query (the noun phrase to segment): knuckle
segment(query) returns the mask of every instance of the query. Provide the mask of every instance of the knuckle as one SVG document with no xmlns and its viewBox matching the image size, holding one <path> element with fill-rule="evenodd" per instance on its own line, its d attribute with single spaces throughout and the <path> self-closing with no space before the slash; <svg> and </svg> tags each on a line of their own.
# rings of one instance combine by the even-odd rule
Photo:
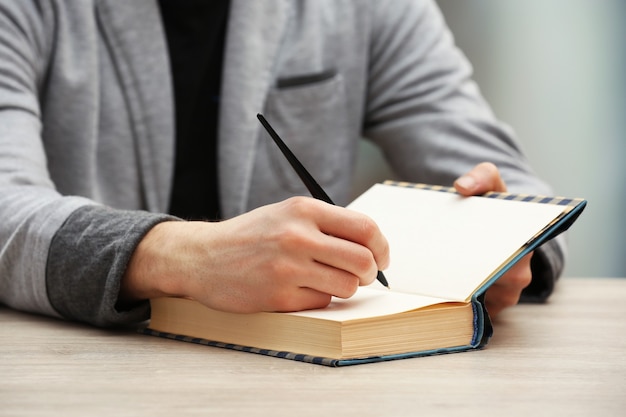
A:
<svg viewBox="0 0 626 417">
<path fill-rule="evenodd" d="M 510 277 L 510 282 L 514 287 L 519 289 L 520 291 L 525 288 L 531 283 L 532 279 L 532 275 L 530 271 L 526 271 L 519 273 L 515 274 Z"/>
<path fill-rule="evenodd" d="M 293 225 L 286 224 L 279 228 L 281 229 L 275 231 L 274 238 L 276 245 L 282 250 L 292 250 L 295 248 L 302 247 L 308 243 L 309 237 L 305 234 L 301 232 L 300 228 Z"/>
<path fill-rule="evenodd" d="M 360 221 L 360 232 L 365 240 L 365 241 L 370 242 L 376 236 L 379 231 L 377 224 L 370 218 L 366 216 L 363 216 Z"/>
<path fill-rule="evenodd" d="M 289 212 L 293 213 L 298 216 L 308 216 L 314 208 L 315 204 L 315 200 L 308 197 L 302 196 L 295 196 L 287 199 L 282 202 L 284 206 Z"/>
<path fill-rule="evenodd" d="M 382 249 L 377 260 L 379 269 L 384 269 L 389 266 L 390 260 L 390 248 L 388 244 L 385 244 Z"/>
<path fill-rule="evenodd" d="M 346 276 L 341 279 L 337 280 L 335 292 L 335 296 L 342 298 L 348 298 L 354 295 L 358 289 L 360 281 L 358 277 L 354 276 Z"/>
<path fill-rule="evenodd" d="M 294 304 L 293 299 L 285 288 L 277 288 L 268 295 L 267 299 L 268 311 L 279 311 L 283 312 L 288 311 L 293 311 L 298 310 Z"/>
<path fill-rule="evenodd" d="M 280 257 L 273 260 L 275 261 L 269 263 L 268 268 L 269 269 L 268 274 L 280 287 L 284 286 L 286 280 L 290 280 L 291 279 L 298 274 L 298 270 L 297 266 L 290 262 L 285 258 Z"/>
<path fill-rule="evenodd" d="M 370 252 L 363 251 L 354 257 L 354 261 L 353 263 L 355 270 L 356 275 L 365 279 L 374 273 L 377 269 L 376 265 L 372 256 Z"/>
</svg>

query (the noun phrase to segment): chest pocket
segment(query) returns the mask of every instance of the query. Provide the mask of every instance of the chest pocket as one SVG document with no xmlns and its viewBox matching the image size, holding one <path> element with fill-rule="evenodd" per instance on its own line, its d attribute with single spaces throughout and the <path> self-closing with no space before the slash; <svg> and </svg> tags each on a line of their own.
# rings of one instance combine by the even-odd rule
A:
<svg viewBox="0 0 626 417">
<path fill-rule="evenodd" d="M 278 80 L 277 87 L 271 90 L 267 98 L 265 109 L 267 119 L 295 155 L 322 186 L 332 184 L 338 176 L 349 175 L 351 138 L 349 134 L 345 85 L 342 75 L 331 72 L 321 73 Z M 294 193 L 303 191 L 303 184 L 291 166 L 269 137 L 260 138 L 260 148 L 265 151 L 268 167 L 284 189 Z"/>
</svg>

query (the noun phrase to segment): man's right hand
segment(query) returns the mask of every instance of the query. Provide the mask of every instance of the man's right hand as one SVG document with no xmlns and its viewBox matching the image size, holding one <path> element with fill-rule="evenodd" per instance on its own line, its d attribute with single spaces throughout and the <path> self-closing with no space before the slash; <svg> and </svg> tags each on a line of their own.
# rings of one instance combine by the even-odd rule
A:
<svg viewBox="0 0 626 417">
<path fill-rule="evenodd" d="M 233 312 L 292 311 L 324 307 L 328 305 L 332 296 L 347 298 L 355 293 L 358 286 L 371 284 L 379 271 L 386 268 L 389 262 L 389 250 L 387 242 L 374 222 L 365 215 L 307 197 L 294 197 L 282 202 L 262 207 L 232 219 L 220 222 L 163 222 L 154 227 L 139 244 L 132 257 L 122 282 L 120 301 L 127 302 L 161 296 L 179 296 L 192 298 L 214 309 Z"/>
</svg>

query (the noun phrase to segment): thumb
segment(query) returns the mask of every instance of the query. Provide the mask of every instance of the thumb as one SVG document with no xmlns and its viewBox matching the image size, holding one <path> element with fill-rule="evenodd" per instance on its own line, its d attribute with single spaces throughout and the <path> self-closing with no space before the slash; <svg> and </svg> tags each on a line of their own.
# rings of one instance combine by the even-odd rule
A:
<svg viewBox="0 0 626 417">
<path fill-rule="evenodd" d="M 477 165 L 470 171 L 457 179 L 454 184 L 457 191 L 462 195 L 468 196 L 473 195 L 480 195 L 490 191 L 495 191 L 502 192 L 506 191 L 506 186 L 500 175 L 498 168 L 492 163 L 488 162 L 484 162 Z"/>
</svg>

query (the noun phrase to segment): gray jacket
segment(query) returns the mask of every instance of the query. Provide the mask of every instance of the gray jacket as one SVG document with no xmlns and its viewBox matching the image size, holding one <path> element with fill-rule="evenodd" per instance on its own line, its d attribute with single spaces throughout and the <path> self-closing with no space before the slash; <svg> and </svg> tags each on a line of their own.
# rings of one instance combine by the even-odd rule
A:
<svg viewBox="0 0 626 417">
<path fill-rule="evenodd" d="M 114 308 L 120 280 L 135 245 L 154 224 L 166 220 L 173 168 L 174 130 L 172 95 L 167 50 L 156 0 L 0 0 L 0 261 L 0 301 L 15 308 L 107 325 L 145 319 L 148 310 L 145 304 L 128 312 Z M 232 217 L 255 207 L 307 191 L 262 131 L 255 115 L 262 111 L 328 192 L 341 205 L 349 200 L 357 143 L 363 136 L 380 146 L 399 178 L 410 181 L 446 184 L 482 160 L 496 162 L 511 191 L 547 194 L 551 192 L 531 171 L 509 129 L 496 120 L 471 79 L 471 67 L 456 47 L 434 3 L 427 0 L 314 0 L 233 0 L 227 31 L 219 127 L 219 184 L 223 216 Z M 562 268 L 563 255 L 559 240 L 541 248 L 534 286 L 539 295 L 547 296 Z"/>
</svg>

